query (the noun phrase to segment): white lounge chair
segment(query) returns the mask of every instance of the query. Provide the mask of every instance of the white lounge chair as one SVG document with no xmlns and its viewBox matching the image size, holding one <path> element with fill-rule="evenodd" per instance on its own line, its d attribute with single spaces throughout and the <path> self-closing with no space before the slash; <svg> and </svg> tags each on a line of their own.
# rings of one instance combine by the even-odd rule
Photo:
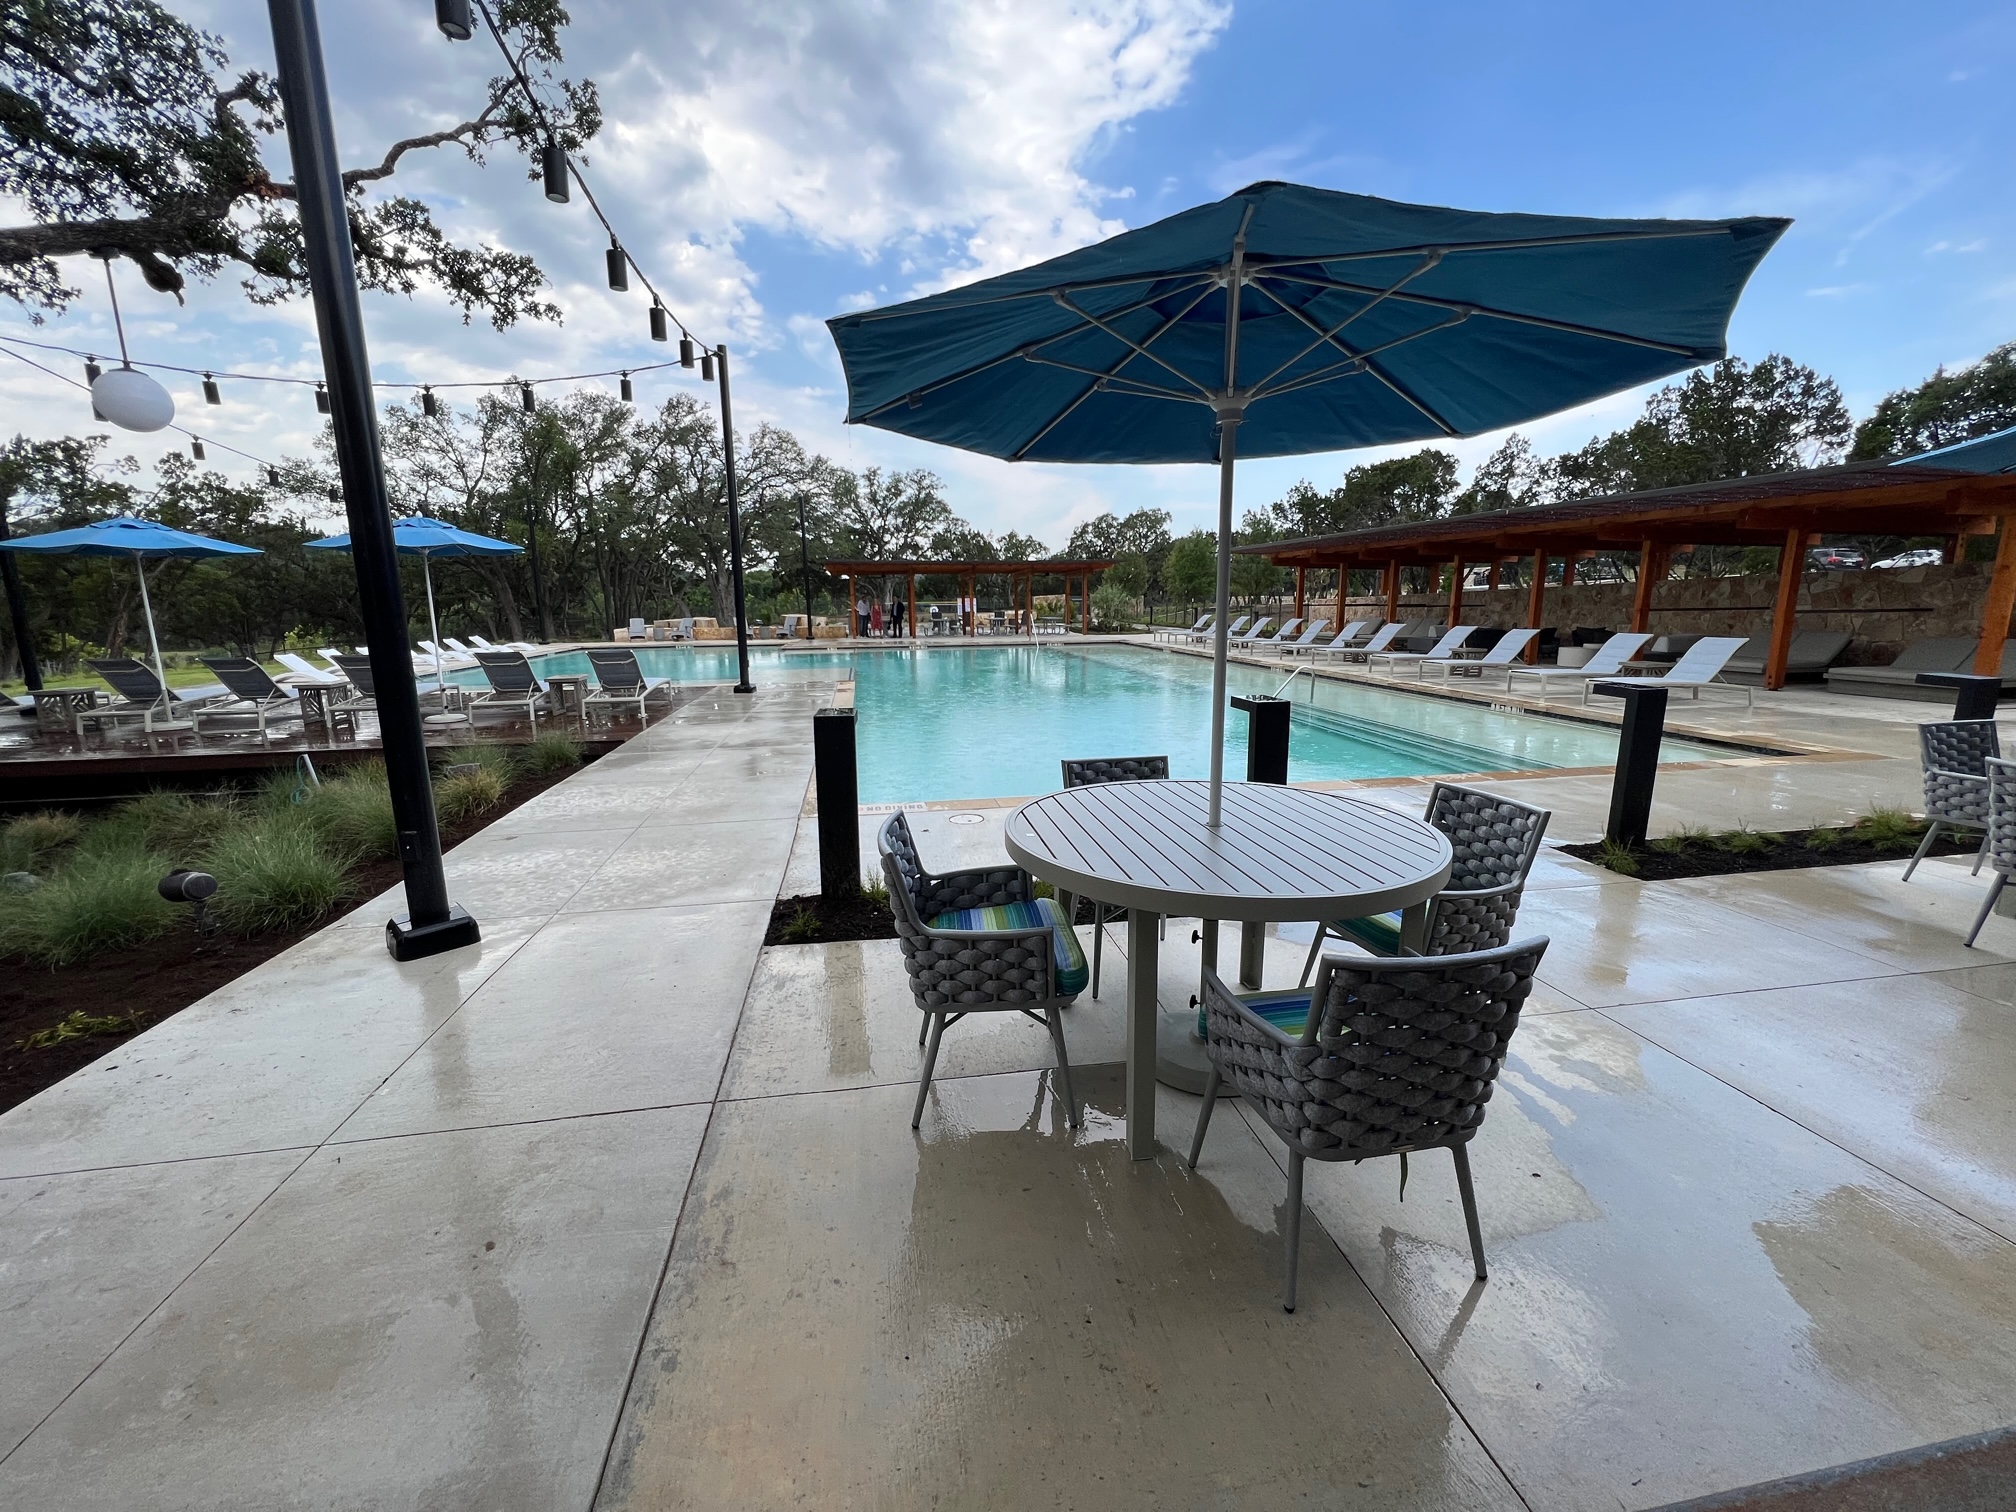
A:
<svg viewBox="0 0 2016 1512">
<path fill-rule="evenodd" d="M 1190 632 L 1181 638 L 1195 643 L 1212 641 L 1215 637 L 1215 616 L 1214 624 L 1201 630 Z M 1243 631 L 1251 622 L 1251 616 L 1242 615 L 1233 621 L 1227 632 L 1229 640 L 1239 637 Z"/>
<path fill-rule="evenodd" d="M 1277 637 L 1276 653 L 1285 657 L 1299 650 L 1311 647 L 1327 628 L 1330 622 L 1322 617 L 1310 622 L 1299 638 L 1292 640 L 1282 640 Z"/>
<path fill-rule="evenodd" d="M 1635 633 L 1613 633 L 1595 652 L 1587 664 L 1579 668 L 1537 667 L 1509 664 L 1505 667 L 1507 692 L 1515 692 L 1518 680 L 1525 679 L 1537 684 L 1542 703 L 1546 701 L 1549 689 L 1555 686 L 1580 686 L 1598 678 L 1615 678 L 1629 661 L 1651 641 L 1651 634 Z"/>
<path fill-rule="evenodd" d="M 1480 677 L 1511 664 L 1540 633 L 1537 629 L 1520 628 L 1506 631 L 1479 659 L 1452 659 L 1419 663 L 1420 673 L 1437 672 L 1446 681 L 1458 675 L 1474 675 Z"/>
<path fill-rule="evenodd" d="M 471 633 L 468 639 L 474 650 L 473 654 L 488 651 L 506 651 L 513 650 L 528 654 L 536 654 L 544 649 L 540 644 L 520 641 L 497 644 L 491 643 L 481 636 Z"/>
<path fill-rule="evenodd" d="M 1249 630 L 1243 635 L 1235 633 L 1228 637 L 1228 644 L 1243 647 L 1251 646 L 1262 637 L 1273 623 L 1272 616 L 1262 616 L 1254 622 Z"/>
<path fill-rule="evenodd" d="M 1382 652 L 1397 639 L 1406 627 L 1397 621 L 1380 627 L 1363 645 L 1327 648 L 1316 654 L 1335 655 L 1345 660 L 1363 662 L 1368 656 Z"/>
<path fill-rule="evenodd" d="M 1284 650 L 1284 655 L 1306 654 L 1312 656 L 1326 655 L 1352 648 L 1375 632 L 1381 621 L 1374 619 L 1346 623 L 1333 639 L 1323 644 L 1298 645 Z"/>
<path fill-rule="evenodd" d="M 1277 648 L 1289 643 L 1304 621 L 1300 616 L 1288 619 L 1273 635 L 1257 641 L 1256 649 Z"/>
<path fill-rule="evenodd" d="M 287 669 L 291 683 L 331 687 L 342 685 L 345 681 L 339 674 L 318 669 L 303 657 L 291 652 L 276 652 L 274 659 Z"/>
<path fill-rule="evenodd" d="M 1159 627 L 1153 635 L 1153 639 L 1181 639 L 1205 632 L 1215 617 L 1215 614 L 1207 613 L 1200 616 L 1194 624 L 1186 630 L 1180 627 Z"/>
<path fill-rule="evenodd" d="M 1393 674 L 1405 667 L 1420 667 L 1428 662 L 1453 661 L 1457 650 L 1475 631 L 1475 626 L 1460 625 L 1447 630 L 1431 649 L 1424 653 L 1384 651 L 1370 654 L 1367 658 L 1368 667 L 1383 663 Z"/>
<path fill-rule="evenodd" d="M 584 699 L 584 711 L 598 707 L 613 708 L 620 705 L 634 705 L 640 718 L 647 718 L 647 701 L 654 697 L 663 697 L 669 709 L 673 698 L 673 682 L 666 677 L 644 677 L 633 652 L 626 649 L 597 649 L 586 652 L 599 686 Z"/>
<path fill-rule="evenodd" d="M 1686 689 L 1698 701 L 1702 689 L 1712 685 L 1743 693 L 1746 707 L 1754 707 L 1754 695 L 1751 686 L 1721 683 L 1717 680 L 1724 668 L 1748 642 L 1745 637 L 1709 637 L 1696 642 L 1664 673 L 1656 677 L 1598 680 L 1619 682 L 1635 686 L 1653 685 L 1672 690 Z M 1587 704 L 1596 683 L 1592 680 L 1583 687 L 1583 702 Z"/>
</svg>

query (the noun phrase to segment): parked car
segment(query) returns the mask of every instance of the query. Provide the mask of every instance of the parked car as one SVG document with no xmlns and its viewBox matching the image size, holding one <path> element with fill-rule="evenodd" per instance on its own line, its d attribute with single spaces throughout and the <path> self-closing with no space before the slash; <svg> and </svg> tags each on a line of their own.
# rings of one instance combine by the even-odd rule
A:
<svg viewBox="0 0 2016 1512">
<path fill-rule="evenodd" d="M 1906 568 L 1939 565 L 1944 557 L 1940 548 L 1922 548 L 1907 551 L 1895 556 L 1874 563 L 1876 569 Z"/>
<path fill-rule="evenodd" d="M 1850 570 L 1865 568 L 1866 560 L 1862 553 L 1848 548 L 1818 547 L 1809 551 L 1808 563 L 1810 567 L 1826 570 Z"/>
</svg>

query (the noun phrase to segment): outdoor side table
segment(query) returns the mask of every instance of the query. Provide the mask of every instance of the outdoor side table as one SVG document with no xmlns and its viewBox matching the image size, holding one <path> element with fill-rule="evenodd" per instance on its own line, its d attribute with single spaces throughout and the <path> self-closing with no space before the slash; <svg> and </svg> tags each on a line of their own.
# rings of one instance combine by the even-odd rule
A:
<svg viewBox="0 0 2016 1512">
<path fill-rule="evenodd" d="M 1164 914 L 1246 922 L 1316 921 L 1404 910 L 1403 935 L 1418 935 L 1426 904 L 1447 882 L 1454 858 L 1447 838 L 1420 819 L 1335 794 L 1261 783 L 1225 783 L 1222 790 L 1222 823 L 1215 832 L 1207 826 L 1210 783 L 1193 779 L 1092 785 L 1051 794 L 1016 809 L 1005 826 L 1006 849 L 1020 866 L 1059 888 L 1128 909 L 1126 1108 L 1128 1153 L 1137 1160 L 1153 1157 L 1158 1007 L 1158 927 Z"/>
<path fill-rule="evenodd" d="M 553 701 L 555 714 L 561 716 L 571 715 L 586 719 L 586 701 L 591 683 L 586 674 L 555 674 L 546 679 Z"/>
<path fill-rule="evenodd" d="M 35 719 L 39 729 L 66 729 L 71 727 L 77 716 L 95 707 L 99 696 L 94 688 L 32 689 Z"/>
</svg>

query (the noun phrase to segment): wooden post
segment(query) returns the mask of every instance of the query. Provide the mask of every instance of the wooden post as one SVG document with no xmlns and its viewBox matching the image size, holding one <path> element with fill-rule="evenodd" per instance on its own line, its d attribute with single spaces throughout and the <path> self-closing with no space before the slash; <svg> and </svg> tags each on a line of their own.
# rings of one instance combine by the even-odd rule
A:
<svg viewBox="0 0 2016 1512">
<path fill-rule="evenodd" d="M 1487 585 L 1487 590 L 1494 593 L 1500 588 L 1500 560 L 1495 557 L 1489 562 Z"/>
<path fill-rule="evenodd" d="M 1813 533 L 1801 527 L 1794 527 L 1788 531 L 1785 544 L 1781 549 L 1778 586 L 1764 676 L 1764 686 L 1768 689 L 1781 689 L 1785 684 L 1797 606 L 1797 598 L 1807 545 Z"/>
<path fill-rule="evenodd" d="M 1563 588 L 1574 586 L 1577 557 L 1571 553 L 1563 557 Z"/>
<path fill-rule="evenodd" d="M 1941 565 L 1952 565 L 1963 560 L 1965 540 L 1963 536 L 1955 534 L 1942 542 Z"/>
<path fill-rule="evenodd" d="M 1527 628 L 1541 629 L 1544 606 L 1547 559 L 1546 552 L 1536 550 L 1533 560 L 1533 573 L 1529 593 Z M 1524 656 L 1527 663 L 1537 663 L 1539 648 L 1537 635 L 1527 646 Z"/>
<path fill-rule="evenodd" d="M 1460 557 L 1452 563 L 1450 571 L 1450 587 L 1448 627 L 1453 628 L 1461 623 L 1463 603 L 1463 563 Z"/>
<path fill-rule="evenodd" d="M 1091 575 L 1088 571 L 1081 579 L 1081 633 L 1090 634 L 1090 613 L 1089 604 L 1091 589 Z"/>
<path fill-rule="evenodd" d="M 1385 572 L 1385 580 L 1384 589 L 1386 601 L 1385 616 L 1388 621 L 1397 621 L 1399 612 L 1400 590 L 1400 564 L 1397 559 L 1389 560 Z"/>
<path fill-rule="evenodd" d="M 846 620 L 849 630 L 849 638 L 855 638 L 859 633 L 856 611 L 857 602 L 856 591 L 856 580 L 851 571 L 847 576 L 847 601 L 845 607 Z"/>
<path fill-rule="evenodd" d="M 1972 668 L 1975 674 L 1994 676 L 2001 673 L 2004 645 L 2009 636 L 2012 612 L 2016 612 L 2016 526 L 2007 514 L 2002 517 L 1993 569 L 1984 605 L 1982 634 Z"/>
<path fill-rule="evenodd" d="M 1305 592 L 1306 570 L 1303 566 L 1297 566 L 1295 570 L 1295 616 L 1299 618 L 1305 615 Z"/>
<path fill-rule="evenodd" d="M 916 575 L 914 571 L 907 574 L 908 587 L 907 592 L 908 603 L 907 612 L 907 635 L 913 640 L 917 638 L 916 605 Z"/>
<path fill-rule="evenodd" d="M 1649 620 L 1655 586 L 1666 576 L 1667 562 L 1665 549 L 1658 542 L 1648 539 L 1640 542 L 1638 572 L 1630 629 L 1636 633 L 1646 633 L 1649 629 Z"/>
</svg>

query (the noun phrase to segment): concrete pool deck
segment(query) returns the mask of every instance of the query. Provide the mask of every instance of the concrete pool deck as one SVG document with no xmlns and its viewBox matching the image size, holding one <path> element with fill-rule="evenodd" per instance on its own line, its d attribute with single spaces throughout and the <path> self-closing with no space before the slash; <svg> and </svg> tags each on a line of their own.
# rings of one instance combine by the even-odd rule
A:
<svg viewBox="0 0 2016 1512">
<path fill-rule="evenodd" d="M 1907 887 L 1894 864 L 1643 885 L 1548 852 L 1521 915 L 1555 943 L 1474 1157 L 1494 1279 L 1472 1287 L 1447 1165 L 1419 1160 L 1403 1205 L 1391 1163 L 1310 1171 L 1300 1313 L 1279 1313 L 1280 1146 L 1221 1112 L 1200 1165 L 1126 1161 L 1117 1123 L 1125 932 L 1111 932 L 1101 994 L 1065 1015 L 1087 1127 L 1063 1130 L 1040 1028 L 973 1019 L 949 1032 L 922 1132 L 910 1133 L 917 1024 L 893 942 L 762 948 L 771 899 L 808 888 L 809 686 L 699 699 L 451 853 L 453 891 L 485 924 L 483 946 L 403 967 L 383 956 L 371 905 L 0 1119 L 0 1503 L 40 1508 L 627 1508 L 819 1505 L 1641 1508 L 2001 1426 L 2016 1412 L 2016 921 L 1991 918 L 1976 952 L 1958 946 L 1982 887 L 1956 859 L 1927 864 Z M 1655 823 L 1790 825 L 1916 798 L 1912 724 L 1938 709 L 1800 694 L 1766 696 L 1745 727 L 1859 753 L 1853 759 L 1749 759 L 1663 774 Z M 912 811 L 930 863 L 999 858 L 1002 803 Z M 1602 824 L 1608 777 L 1549 775 L 1506 787 L 1557 809 L 1551 840 L 1587 839 Z M 1193 990 L 1194 948 L 1172 922 L 1159 990 L 1173 1004 Z M 1289 928 L 1268 941 L 1269 981 L 1293 978 L 1306 945 Z M 1364 785 L 1360 795 L 1418 812 L 1426 779 Z M 1196 1099 L 1161 1093 L 1166 1144 L 1188 1132 Z"/>
</svg>

